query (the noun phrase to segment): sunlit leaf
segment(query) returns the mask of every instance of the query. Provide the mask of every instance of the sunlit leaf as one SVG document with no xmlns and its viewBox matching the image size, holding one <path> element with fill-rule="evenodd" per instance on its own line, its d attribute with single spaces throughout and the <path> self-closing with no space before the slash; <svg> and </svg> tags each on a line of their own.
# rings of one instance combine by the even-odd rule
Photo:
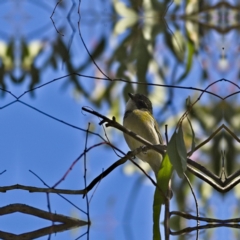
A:
<svg viewBox="0 0 240 240">
<path fill-rule="evenodd" d="M 113 0 L 113 5 L 115 10 L 121 17 L 132 18 L 132 19 L 135 18 L 135 19 L 139 17 L 138 16 L 136 12 L 132 9 L 127 7 L 124 2 L 115 0 Z"/>
<path fill-rule="evenodd" d="M 181 1 L 182 0 L 174 0 L 174 4 L 176 5 L 180 5 Z"/>
<path fill-rule="evenodd" d="M 119 35 L 123 33 L 129 28 L 135 25 L 136 24 L 138 19 L 136 18 L 121 18 L 123 19 L 119 19 L 116 23 L 114 29 L 114 33 L 115 35 Z"/>
<path fill-rule="evenodd" d="M 184 60 L 185 54 L 185 44 L 186 40 L 185 38 L 179 30 L 176 30 L 172 36 L 172 44 L 174 49 L 173 49 L 176 55 L 181 62 Z"/>
<path fill-rule="evenodd" d="M 186 13 L 186 15 L 190 15 L 194 13 L 196 14 L 197 13 L 199 8 L 198 6 L 199 2 L 195 0 L 190 0 L 188 1 L 187 2 L 185 11 Z"/>
<path fill-rule="evenodd" d="M 182 63 L 184 59 L 185 53 L 185 43 L 186 39 L 183 36 L 178 30 L 173 33 L 168 31 L 170 30 L 166 29 L 164 33 L 165 39 L 165 41 L 170 51 L 171 51 L 178 62 Z"/>
</svg>

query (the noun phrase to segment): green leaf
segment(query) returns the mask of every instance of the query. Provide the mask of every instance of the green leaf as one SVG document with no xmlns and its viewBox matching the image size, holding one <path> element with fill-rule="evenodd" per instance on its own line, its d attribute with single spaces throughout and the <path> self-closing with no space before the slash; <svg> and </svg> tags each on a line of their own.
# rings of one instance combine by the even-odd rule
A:
<svg viewBox="0 0 240 240">
<path fill-rule="evenodd" d="M 170 141 L 167 146 L 167 153 L 169 156 L 171 163 L 179 176 L 181 178 L 183 177 L 183 173 L 181 165 L 181 161 L 180 157 L 178 153 L 176 141 L 177 136 L 177 132 L 174 132 L 174 133 L 171 138 Z"/>
<path fill-rule="evenodd" d="M 182 125 L 180 125 L 178 132 L 176 136 L 176 143 L 179 156 L 181 161 L 181 165 L 183 173 L 187 170 L 187 153 L 185 145 L 183 136 Z"/>
<path fill-rule="evenodd" d="M 193 153 L 195 149 L 195 135 L 191 122 L 187 116 L 187 119 L 189 123 L 192 133 L 192 138 L 191 151 L 189 156 L 191 156 L 192 152 Z"/>
<path fill-rule="evenodd" d="M 177 81 L 177 83 L 179 83 L 186 78 L 191 69 L 192 65 L 194 50 L 195 50 L 194 48 L 194 44 L 189 40 L 187 45 L 188 49 L 188 53 L 187 60 L 186 68 L 184 72 Z"/>
<path fill-rule="evenodd" d="M 168 154 L 165 154 L 157 177 L 157 183 L 158 187 L 156 187 L 154 196 L 153 211 L 153 239 L 156 240 L 160 240 L 161 236 L 159 227 L 159 223 L 161 210 L 161 205 L 165 203 L 165 199 L 164 195 L 167 196 L 169 184 L 170 179 L 171 179 L 173 168 L 169 158 Z M 161 191 L 159 189 L 160 187 Z"/>
<path fill-rule="evenodd" d="M 181 125 L 177 133 L 176 131 L 175 131 L 167 147 L 167 153 L 169 156 L 171 163 L 176 171 L 179 177 L 182 178 L 184 177 L 184 172 L 186 171 L 187 167 L 187 154 L 184 142 L 182 129 Z"/>
<path fill-rule="evenodd" d="M 184 36 L 182 34 L 180 30 L 177 30 L 173 33 L 172 38 L 172 44 L 174 49 L 173 49 L 176 55 L 180 62 L 183 62 L 184 61 L 185 53 L 185 48 L 186 40 Z"/>
</svg>

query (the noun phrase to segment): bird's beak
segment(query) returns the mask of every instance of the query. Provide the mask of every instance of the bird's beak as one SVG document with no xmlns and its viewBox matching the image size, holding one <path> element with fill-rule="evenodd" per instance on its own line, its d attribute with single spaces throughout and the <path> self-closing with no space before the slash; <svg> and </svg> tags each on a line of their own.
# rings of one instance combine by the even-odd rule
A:
<svg viewBox="0 0 240 240">
<path fill-rule="evenodd" d="M 128 93 L 129 97 L 133 100 L 134 100 L 134 94 L 130 93 Z"/>
</svg>

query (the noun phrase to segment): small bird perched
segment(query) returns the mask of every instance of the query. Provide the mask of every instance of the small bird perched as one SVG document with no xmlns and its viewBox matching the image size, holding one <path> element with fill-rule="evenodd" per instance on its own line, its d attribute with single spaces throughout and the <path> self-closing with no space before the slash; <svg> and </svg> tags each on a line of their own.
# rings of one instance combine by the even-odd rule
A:
<svg viewBox="0 0 240 240">
<path fill-rule="evenodd" d="M 142 94 L 136 94 L 128 93 L 130 98 L 127 103 L 123 121 L 123 126 L 150 142 L 154 145 L 163 144 L 163 141 L 159 129 L 158 125 L 152 114 L 152 104 L 150 100 L 146 96 Z M 143 161 L 148 163 L 151 167 L 155 174 L 157 176 L 162 160 L 162 155 L 153 150 L 148 150 L 146 153 L 142 152 L 136 156 Z M 124 133 L 124 137 L 130 149 L 133 150 L 143 145 L 142 143 L 136 140 L 130 136 Z"/>
</svg>

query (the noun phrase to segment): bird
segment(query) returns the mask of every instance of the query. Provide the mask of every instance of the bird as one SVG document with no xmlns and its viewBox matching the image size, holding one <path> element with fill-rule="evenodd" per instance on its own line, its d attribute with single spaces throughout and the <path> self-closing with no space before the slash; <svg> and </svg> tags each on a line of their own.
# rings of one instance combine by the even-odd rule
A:
<svg viewBox="0 0 240 240">
<path fill-rule="evenodd" d="M 126 104 L 125 113 L 123 119 L 123 126 L 129 130 L 130 130 L 136 134 L 147 140 L 154 145 L 163 144 L 163 140 L 160 132 L 159 127 L 157 122 L 153 116 L 153 111 L 152 104 L 149 98 L 143 94 L 137 93 L 136 94 L 128 93 L 129 99 Z M 136 155 L 139 159 L 149 164 L 154 172 L 156 177 L 160 168 L 162 160 L 162 155 L 154 150 L 148 150 L 148 151 L 140 153 Z M 134 149 L 138 148 L 144 145 L 132 137 L 125 133 L 124 132 L 124 137 L 127 144 L 131 150 L 136 150 Z"/>
</svg>

